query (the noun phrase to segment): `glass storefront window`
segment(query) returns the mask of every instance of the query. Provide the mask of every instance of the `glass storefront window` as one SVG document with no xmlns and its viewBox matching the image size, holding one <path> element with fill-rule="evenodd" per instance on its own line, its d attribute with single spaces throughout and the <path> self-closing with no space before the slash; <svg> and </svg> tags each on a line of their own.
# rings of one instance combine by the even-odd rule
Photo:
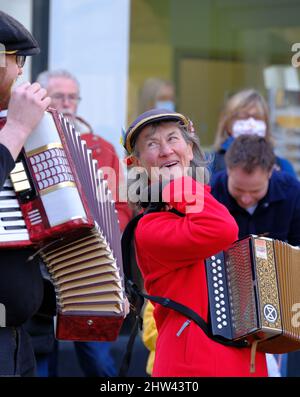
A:
<svg viewBox="0 0 300 397">
<path fill-rule="evenodd" d="M 209 147 L 213 144 L 220 111 L 226 98 L 239 90 L 246 88 L 256 88 L 274 105 L 271 99 L 269 89 L 266 85 L 264 72 L 266 68 L 276 65 L 291 66 L 292 53 L 291 48 L 294 43 L 300 42 L 300 28 L 299 24 L 300 2 L 292 0 L 161 0 L 131 0 L 131 15 L 128 111 L 129 122 L 136 116 L 139 102 L 139 93 L 144 81 L 150 77 L 159 77 L 173 82 L 176 89 L 176 109 L 186 114 L 193 120 L 203 146 Z M 300 159 L 290 159 L 296 164 Z"/>
</svg>

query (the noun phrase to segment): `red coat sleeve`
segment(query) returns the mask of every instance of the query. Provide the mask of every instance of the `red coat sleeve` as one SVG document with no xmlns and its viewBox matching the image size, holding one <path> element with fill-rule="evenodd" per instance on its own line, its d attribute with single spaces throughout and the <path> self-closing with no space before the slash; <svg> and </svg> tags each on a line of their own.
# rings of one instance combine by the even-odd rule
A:
<svg viewBox="0 0 300 397">
<path fill-rule="evenodd" d="M 140 248 L 147 251 L 151 257 L 159 255 L 162 261 L 165 266 L 176 267 L 186 266 L 192 263 L 196 260 L 204 259 L 220 251 L 225 249 L 238 238 L 238 228 L 234 219 L 223 205 L 213 198 L 209 191 L 210 187 L 202 185 L 188 177 L 173 181 L 164 188 L 163 197 L 173 208 L 185 213 L 184 218 L 170 212 L 155 213 L 146 215 L 140 220 L 136 234 L 136 241 Z M 183 189 L 176 189 L 176 184 L 182 185 L 186 182 L 187 188 Z M 193 207 L 196 207 L 196 211 L 192 211 Z"/>
</svg>

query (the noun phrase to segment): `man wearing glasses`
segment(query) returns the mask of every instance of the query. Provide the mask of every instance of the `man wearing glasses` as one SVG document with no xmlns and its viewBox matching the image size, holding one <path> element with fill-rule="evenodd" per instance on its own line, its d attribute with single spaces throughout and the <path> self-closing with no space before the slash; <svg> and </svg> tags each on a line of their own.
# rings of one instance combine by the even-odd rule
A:
<svg viewBox="0 0 300 397">
<path fill-rule="evenodd" d="M 22 73 L 26 55 L 33 55 L 39 53 L 39 46 L 33 37 L 20 23 L 10 16 L 0 11 L 0 131 L 0 190 L 2 190 L 8 176 L 14 167 L 15 161 L 27 138 L 37 125 L 51 101 L 46 95 L 46 91 L 37 83 L 24 83 L 12 91 L 13 84 Z M 35 372 L 35 362 L 29 337 L 22 326 L 38 309 L 41 303 L 43 292 L 43 286 L 39 266 L 36 260 L 27 262 L 28 257 L 32 254 L 32 250 L 28 249 L 9 250 L 0 247 L 0 299 L 1 307 L 5 307 L 5 326 L 0 326 L 0 376 L 32 376 Z M 0 228 L 0 243 L 1 241 L 1 226 Z"/>
</svg>

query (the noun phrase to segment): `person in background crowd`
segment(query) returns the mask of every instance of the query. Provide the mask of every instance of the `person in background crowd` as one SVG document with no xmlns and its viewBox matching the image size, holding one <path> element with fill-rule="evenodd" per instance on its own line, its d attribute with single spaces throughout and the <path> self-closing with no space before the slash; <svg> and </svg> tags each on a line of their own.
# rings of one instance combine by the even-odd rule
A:
<svg viewBox="0 0 300 397">
<path fill-rule="evenodd" d="M 141 191 L 158 189 L 158 182 L 162 177 L 161 205 L 160 210 L 145 214 L 139 221 L 135 231 L 135 242 L 137 261 L 145 281 L 145 288 L 148 294 L 174 300 L 192 309 L 207 322 L 208 318 L 208 301 L 204 259 L 217 252 L 225 249 L 237 239 L 238 229 L 234 220 L 226 208 L 211 196 L 204 167 L 205 161 L 196 136 L 188 119 L 182 114 L 160 109 L 152 109 L 138 116 L 126 131 L 124 145 L 131 162 L 131 167 L 139 167 L 147 177 L 139 178 L 142 182 Z M 257 351 L 256 360 L 256 373 L 250 373 L 250 347 L 238 348 L 224 345 L 209 338 L 195 322 L 189 320 L 182 314 L 161 305 L 155 304 L 154 315 L 158 331 L 153 376 L 267 376 L 265 354 Z M 199 168 L 204 172 L 198 173 Z M 135 201 L 130 195 L 129 199 Z"/>
<path fill-rule="evenodd" d="M 38 124 L 51 101 L 46 92 L 39 84 L 27 82 L 12 90 L 13 85 L 22 72 L 26 57 L 40 53 L 39 44 L 22 24 L 6 13 L 0 11 L 0 123 L 0 181 L 2 210 L 9 205 L 5 199 L 5 193 L 10 190 L 7 181 L 9 174 L 13 169 L 17 158 L 27 138 Z M 41 303 L 43 294 L 43 285 L 37 257 L 33 260 L 27 261 L 34 251 L 27 248 L 5 249 L 5 242 L 1 249 L 0 286 L 0 303 L 5 309 L 5 319 L 1 318 L 0 335 L 0 376 L 35 376 L 35 361 L 31 341 L 24 328 L 24 324 L 38 309 Z M 0 234 L 5 234 L 3 229 Z"/>
<path fill-rule="evenodd" d="M 159 78 L 148 78 L 144 83 L 140 91 L 139 97 L 138 108 L 138 114 L 142 113 L 153 108 L 175 111 L 176 104 L 175 93 L 175 87 L 170 81 Z"/>
<path fill-rule="evenodd" d="M 269 112 L 267 103 L 260 93 L 252 89 L 246 89 L 238 92 L 228 99 L 220 116 L 215 139 L 215 155 L 211 170 L 213 174 L 225 168 L 225 155 L 234 140 L 241 135 L 246 134 L 252 134 L 265 137 L 267 141 L 272 141 L 269 118 Z M 287 172 L 296 178 L 296 174 L 290 162 L 283 158 L 276 156 L 276 169 Z"/>
<path fill-rule="evenodd" d="M 300 183 L 292 176 L 285 172 L 278 172 L 275 167 L 276 159 L 271 143 L 264 138 L 256 135 L 242 135 L 236 139 L 228 150 L 225 156 L 226 169 L 214 175 L 211 182 L 213 196 L 227 208 L 236 221 L 239 227 L 239 239 L 251 234 L 264 235 L 271 238 L 281 240 L 295 246 L 300 245 Z M 299 351 L 278 357 L 281 362 L 281 374 L 286 376 L 286 360 L 289 355 L 300 357 Z"/>
<path fill-rule="evenodd" d="M 147 374 L 152 375 L 153 368 L 155 356 L 156 341 L 158 335 L 156 326 L 155 321 L 153 315 L 154 309 L 154 305 L 149 301 L 147 301 L 144 308 L 143 317 L 143 326 L 142 339 L 144 344 L 150 352 L 148 357 L 146 369 Z"/>
</svg>

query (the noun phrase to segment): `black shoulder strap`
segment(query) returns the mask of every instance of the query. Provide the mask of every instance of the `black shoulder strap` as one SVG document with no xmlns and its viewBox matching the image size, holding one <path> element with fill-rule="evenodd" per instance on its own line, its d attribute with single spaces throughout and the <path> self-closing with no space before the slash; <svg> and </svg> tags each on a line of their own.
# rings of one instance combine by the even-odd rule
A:
<svg viewBox="0 0 300 397">
<path fill-rule="evenodd" d="M 127 225 L 122 235 L 121 243 L 122 255 L 123 265 L 125 277 L 125 282 L 127 278 L 127 280 L 131 280 L 132 278 L 131 265 L 131 246 L 133 239 L 134 235 L 134 231 L 139 221 L 142 217 L 145 214 L 141 213 L 132 219 L 130 221 Z"/>
<path fill-rule="evenodd" d="M 238 347 L 247 347 L 248 345 L 247 341 L 244 340 L 236 341 L 229 340 L 220 336 L 213 335 L 208 324 L 204 320 L 200 315 L 193 310 L 186 306 L 182 304 L 170 299 L 157 296 L 153 296 L 145 294 L 138 290 L 137 286 L 133 283 L 129 281 L 127 288 L 131 290 L 131 295 L 138 295 L 151 301 L 159 304 L 163 306 L 176 311 L 182 314 L 189 319 L 194 321 L 203 331 L 208 337 L 214 340 L 219 343 L 229 346 Z"/>
</svg>

